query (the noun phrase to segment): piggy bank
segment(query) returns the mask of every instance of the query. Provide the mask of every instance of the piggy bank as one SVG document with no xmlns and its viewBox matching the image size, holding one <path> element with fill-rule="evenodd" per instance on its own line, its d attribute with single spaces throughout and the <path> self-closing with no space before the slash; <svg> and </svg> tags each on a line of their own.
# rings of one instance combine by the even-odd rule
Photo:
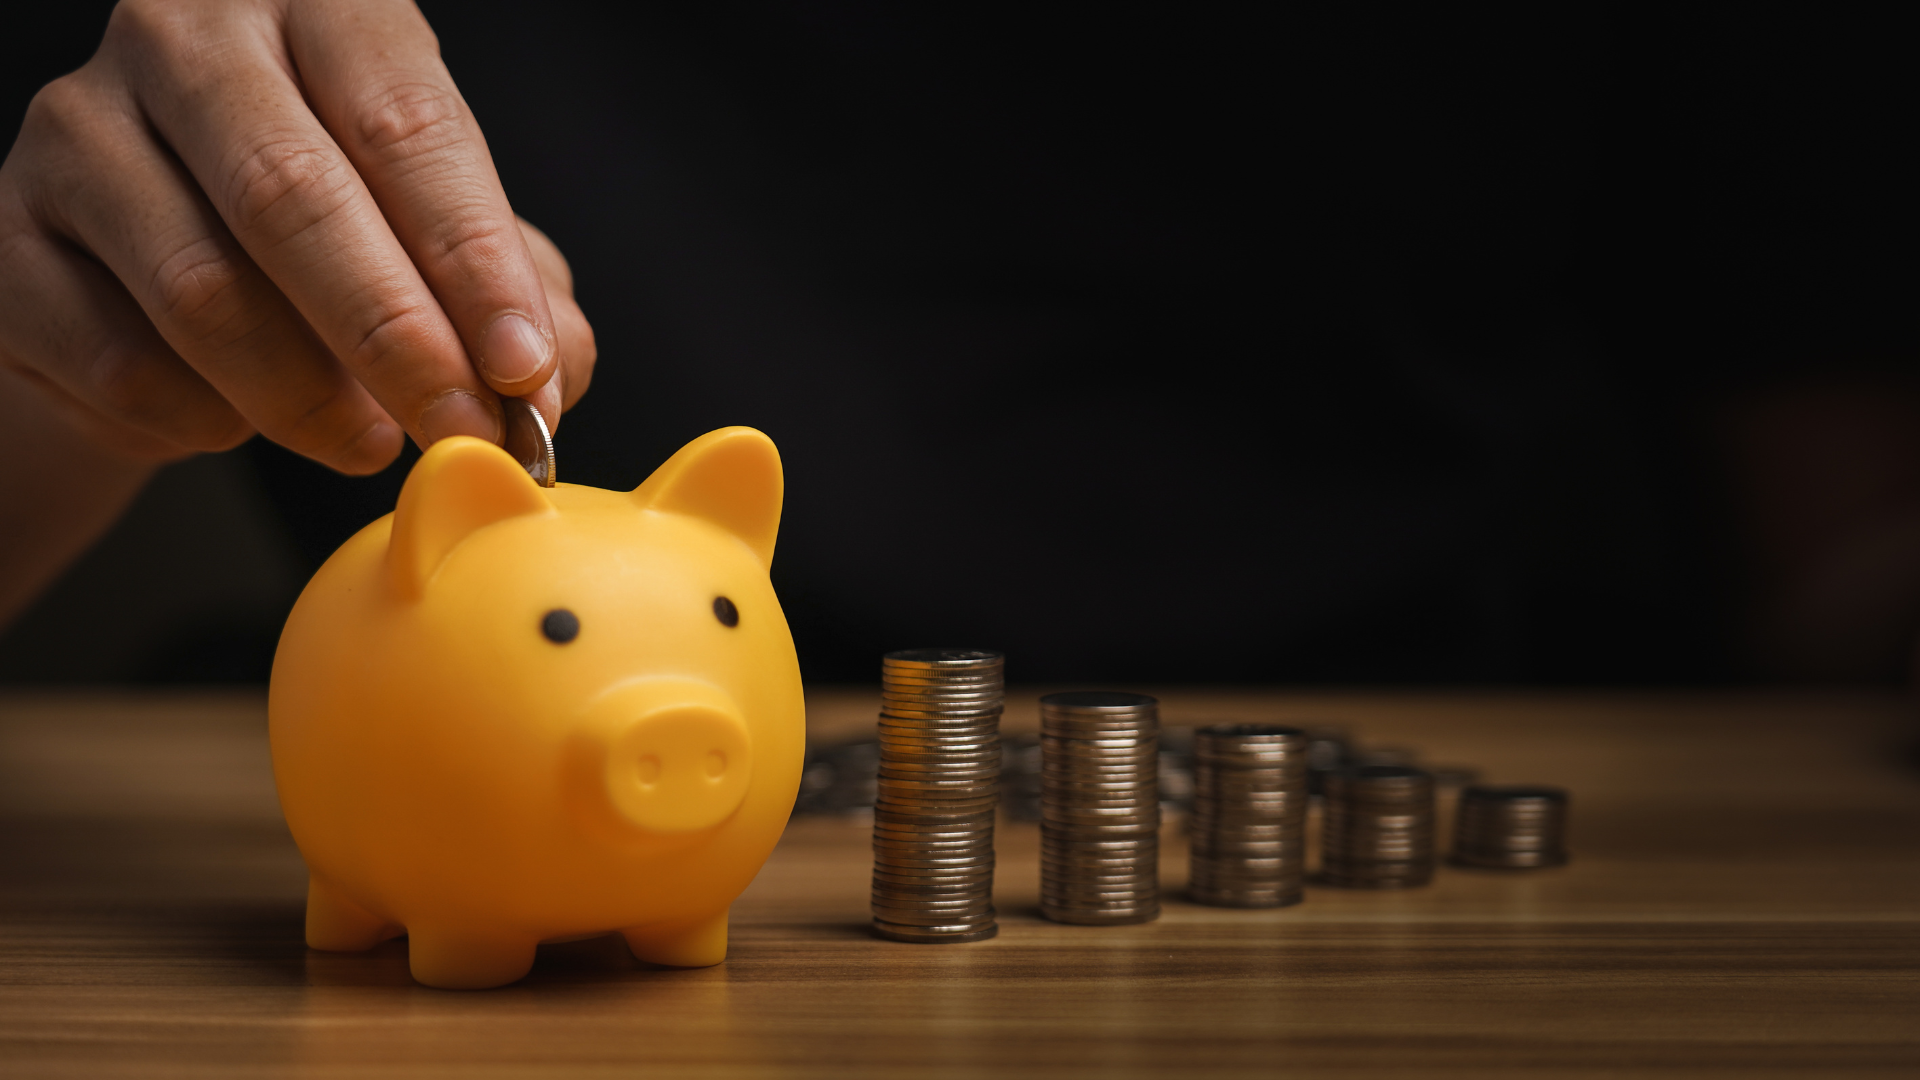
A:
<svg viewBox="0 0 1920 1080">
<path fill-rule="evenodd" d="M 725 959 L 729 905 L 752 879 L 782 833 L 798 787 L 804 747 L 803 695 L 793 643 L 768 577 L 784 489 L 778 454 L 768 437 L 749 428 L 728 428 L 689 443 L 632 493 L 565 484 L 543 489 L 500 447 L 462 436 L 435 443 L 410 472 L 394 511 L 349 539 L 314 576 L 289 616 L 274 662 L 269 703 L 273 768 L 286 820 L 310 871 L 305 936 L 315 950 L 363 950 L 405 933 L 413 977 L 430 986 L 482 989 L 524 976 L 539 943 L 619 932 L 642 961 L 702 967 Z"/>
</svg>

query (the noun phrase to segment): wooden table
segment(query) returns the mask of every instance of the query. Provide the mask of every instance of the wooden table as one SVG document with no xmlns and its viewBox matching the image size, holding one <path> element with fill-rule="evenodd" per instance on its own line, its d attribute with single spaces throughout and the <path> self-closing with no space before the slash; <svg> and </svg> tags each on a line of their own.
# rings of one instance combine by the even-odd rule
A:
<svg viewBox="0 0 1920 1080">
<path fill-rule="evenodd" d="M 412 984 L 400 941 L 361 956 L 308 953 L 301 941 L 304 871 L 278 817 L 268 766 L 262 698 L 250 694 L 0 697 L 0 1074 L 7 1077 L 1042 1076 L 1668 1076 L 1920 1076 L 1920 779 L 1908 706 L 1894 697 L 1824 694 L 1294 694 L 1165 691 L 1169 723 L 1285 719 L 1349 724 L 1364 740 L 1421 747 L 1432 761 L 1474 763 L 1493 781 L 1561 783 L 1574 791 L 1571 867 L 1517 875 L 1446 870 L 1425 890 L 1374 893 L 1313 889 L 1304 905 L 1265 913 L 1207 909 L 1171 897 L 1159 922 L 1128 928 L 1067 928 L 1038 918 L 1034 826 L 1002 829 L 999 938 L 967 947 L 878 942 L 864 931 L 868 835 L 859 819 L 801 818 L 735 910 L 732 958 L 717 969 L 646 969 L 612 939 L 544 947 L 532 976 L 505 990 L 453 994 Z M 844 736 L 872 723 L 873 694 L 830 690 L 810 700 L 818 737 Z M 1184 877 L 1184 854 L 1172 834 L 1163 861 L 1170 890 Z M 1008 727 L 1033 726 L 1031 694 L 1012 702 Z"/>
</svg>

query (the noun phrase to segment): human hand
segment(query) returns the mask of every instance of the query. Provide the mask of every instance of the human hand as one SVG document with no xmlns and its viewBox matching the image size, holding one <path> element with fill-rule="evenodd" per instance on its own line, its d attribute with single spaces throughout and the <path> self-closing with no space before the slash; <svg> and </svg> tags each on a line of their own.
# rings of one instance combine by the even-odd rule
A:
<svg viewBox="0 0 1920 1080">
<path fill-rule="evenodd" d="M 0 172 L 0 363 L 21 374 L 90 441 L 126 458 L 161 460 L 236 446 L 255 432 L 348 474 L 378 471 L 398 455 L 404 431 L 422 445 L 456 433 L 501 441 L 499 394 L 530 398 L 552 426 L 586 389 L 595 359 L 592 331 L 573 299 L 567 262 L 545 236 L 512 215 L 479 129 L 439 58 L 437 42 L 417 8 L 404 0 L 122 0 L 92 61 L 40 91 Z"/>
</svg>

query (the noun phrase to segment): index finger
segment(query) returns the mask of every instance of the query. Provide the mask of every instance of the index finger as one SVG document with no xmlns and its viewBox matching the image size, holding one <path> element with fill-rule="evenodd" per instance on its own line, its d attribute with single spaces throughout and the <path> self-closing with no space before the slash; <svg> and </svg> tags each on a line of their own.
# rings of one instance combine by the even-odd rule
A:
<svg viewBox="0 0 1920 1080">
<path fill-rule="evenodd" d="M 143 113 L 182 160 L 236 239 L 358 381 L 423 445 L 454 433 L 500 440 L 499 402 L 470 360 L 458 334 L 351 163 L 307 105 L 281 45 L 284 37 L 275 6 L 122 0 L 110 24 L 107 46 L 123 52 Z"/>
<path fill-rule="evenodd" d="M 439 55 L 437 40 L 416 6 L 404 0 L 335 0 L 293 6 L 288 15 L 288 43 L 313 109 L 357 169 L 395 232 L 449 317 L 490 385 L 504 395 L 526 396 L 547 383 L 558 366 L 557 336 L 541 279 L 501 185 L 481 131 Z"/>
</svg>

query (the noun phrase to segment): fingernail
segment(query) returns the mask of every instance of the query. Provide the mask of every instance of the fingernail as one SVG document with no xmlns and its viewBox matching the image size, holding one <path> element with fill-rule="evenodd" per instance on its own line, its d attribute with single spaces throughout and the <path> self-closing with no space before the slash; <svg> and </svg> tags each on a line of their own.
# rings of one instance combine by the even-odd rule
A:
<svg viewBox="0 0 1920 1080">
<path fill-rule="evenodd" d="M 454 435 L 469 435 L 485 439 L 496 444 L 500 443 L 499 420 L 494 410 L 473 393 L 455 390 L 446 393 L 431 403 L 420 416 L 420 428 L 429 444 Z"/>
<path fill-rule="evenodd" d="M 486 374 L 496 381 L 509 384 L 518 383 L 534 376 L 550 357 L 551 345 L 527 318 L 517 313 L 508 313 L 496 319 L 485 331 L 481 344 L 481 364 Z"/>
</svg>

